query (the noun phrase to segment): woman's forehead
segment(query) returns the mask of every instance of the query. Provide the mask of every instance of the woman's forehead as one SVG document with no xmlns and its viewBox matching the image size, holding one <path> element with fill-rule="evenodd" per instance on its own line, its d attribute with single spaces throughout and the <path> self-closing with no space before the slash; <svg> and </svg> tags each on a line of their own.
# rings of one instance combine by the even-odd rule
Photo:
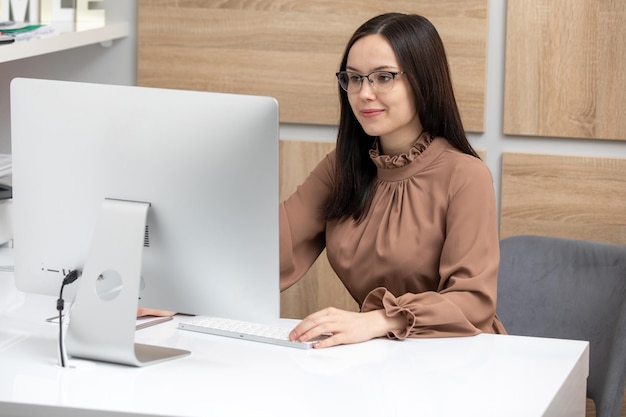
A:
<svg viewBox="0 0 626 417">
<path fill-rule="evenodd" d="M 353 44 L 348 54 L 346 69 L 353 70 L 359 72 L 368 72 L 376 70 L 391 70 L 398 69 L 398 60 L 390 43 L 386 38 L 378 34 L 363 36 Z"/>
</svg>

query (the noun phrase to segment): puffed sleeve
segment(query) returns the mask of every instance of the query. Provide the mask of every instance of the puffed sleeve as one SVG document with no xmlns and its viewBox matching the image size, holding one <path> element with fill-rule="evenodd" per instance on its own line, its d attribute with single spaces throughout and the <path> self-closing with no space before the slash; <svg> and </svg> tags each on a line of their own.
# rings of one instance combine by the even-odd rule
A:
<svg viewBox="0 0 626 417">
<path fill-rule="evenodd" d="M 481 332 L 504 333 L 504 329 L 495 314 L 497 289 L 497 277 L 499 261 L 499 242 L 493 182 L 488 169 L 482 162 L 456 165 L 448 187 L 448 206 L 445 218 L 445 238 L 441 252 L 439 267 L 440 282 L 436 291 L 428 291 L 421 293 L 393 294 L 385 288 L 376 288 L 369 293 L 363 303 L 362 311 L 367 311 L 384 309 L 388 316 L 404 315 L 407 320 L 406 329 L 392 333 L 388 337 L 398 339 L 409 337 L 441 337 L 474 335 Z"/>
<path fill-rule="evenodd" d="M 280 284 L 281 290 L 288 288 L 299 280 L 313 264 L 325 247 L 325 231 L 326 223 L 321 214 L 321 208 L 331 193 L 334 174 L 334 150 L 324 158 L 290 197 L 280 205 Z"/>
</svg>

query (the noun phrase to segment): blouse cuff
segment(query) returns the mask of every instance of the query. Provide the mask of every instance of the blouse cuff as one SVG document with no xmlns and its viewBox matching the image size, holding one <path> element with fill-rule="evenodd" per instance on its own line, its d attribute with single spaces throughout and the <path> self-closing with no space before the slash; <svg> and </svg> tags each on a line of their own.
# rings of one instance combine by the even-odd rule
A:
<svg viewBox="0 0 626 417">
<path fill-rule="evenodd" d="M 366 296 L 361 309 L 362 312 L 377 310 L 384 310 L 387 317 L 394 317 L 403 316 L 406 320 L 406 325 L 405 329 L 396 331 L 391 331 L 386 334 L 389 339 L 402 340 L 408 337 L 416 322 L 416 317 L 414 313 L 408 309 L 399 305 L 395 296 L 382 286 L 373 290 Z"/>
</svg>

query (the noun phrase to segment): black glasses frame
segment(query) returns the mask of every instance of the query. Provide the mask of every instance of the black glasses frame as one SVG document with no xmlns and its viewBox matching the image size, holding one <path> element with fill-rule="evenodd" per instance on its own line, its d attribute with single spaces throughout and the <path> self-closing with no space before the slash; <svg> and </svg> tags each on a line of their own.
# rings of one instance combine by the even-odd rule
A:
<svg viewBox="0 0 626 417">
<path fill-rule="evenodd" d="M 374 90 L 379 84 L 375 81 L 369 78 L 373 74 L 390 74 L 392 83 L 398 75 L 404 74 L 404 71 L 396 71 L 376 70 L 364 75 L 362 75 L 355 72 L 349 71 L 340 71 L 335 74 L 342 89 L 347 92 L 351 92 L 348 89 L 349 85 L 349 79 L 348 74 L 359 77 L 359 86 L 358 90 L 352 92 L 356 93 L 360 92 L 363 84 L 363 80 L 366 78 Z M 391 86 L 389 89 L 393 88 L 393 82 Z M 342 80 L 342 77 L 346 77 Z"/>
</svg>

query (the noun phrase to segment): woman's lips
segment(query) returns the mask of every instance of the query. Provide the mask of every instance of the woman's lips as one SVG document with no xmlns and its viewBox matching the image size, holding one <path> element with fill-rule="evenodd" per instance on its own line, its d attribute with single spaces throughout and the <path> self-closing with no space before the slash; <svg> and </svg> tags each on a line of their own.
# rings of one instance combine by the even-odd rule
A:
<svg viewBox="0 0 626 417">
<path fill-rule="evenodd" d="M 381 109 L 363 109 L 361 110 L 360 111 L 361 115 L 366 118 L 372 118 L 377 116 L 383 113 L 385 111 Z"/>
</svg>

